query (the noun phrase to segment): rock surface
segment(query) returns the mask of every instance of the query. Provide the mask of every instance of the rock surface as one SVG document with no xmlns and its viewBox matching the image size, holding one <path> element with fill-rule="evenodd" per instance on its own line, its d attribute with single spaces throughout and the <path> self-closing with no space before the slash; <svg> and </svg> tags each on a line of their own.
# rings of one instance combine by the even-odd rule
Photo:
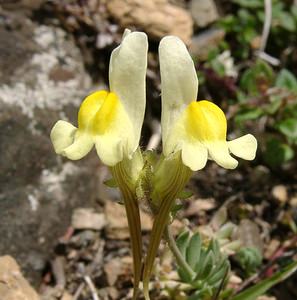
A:
<svg viewBox="0 0 297 300">
<path fill-rule="evenodd" d="M 39 300 L 40 298 L 21 273 L 20 268 L 17 263 L 12 257 L 8 256 L 2 256 L 0 259 L 0 292 L 1 300 Z"/>
<path fill-rule="evenodd" d="M 83 98 L 91 90 L 91 81 L 84 68 L 81 55 L 73 40 L 62 30 L 54 27 L 36 25 L 26 18 L 18 15 L 16 20 L 11 19 L 8 26 L 0 28 L 0 132 L 1 139 L 0 148 L 0 254 L 10 254 L 18 260 L 26 275 L 34 284 L 38 285 L 38 280 L 48 258 L 49 249 L 53 249 L 54 244 L 63 233 L 69 225 L 73 208 L 78 207 L 89 206 L 93 198 L 96 179 L 94 175 L 98 162 L 93 153 L 81 162 L 71 162 L 58 157 L 54 152 L 49 137 L 50 129 L 58 119 L 71 119 L 75 125 L 78 106 Z M 17 21 L 17 30 L 12 30 L 10 25 Z"/>
<path fill-rule="evenodd" d="M 192 33 L 193 22 L 191 17 L 187 11 L 180 7 L 170 4 L 168 0 L 148 0 L 144 1 L 140 0 L 111 0 L 107 2 L 108 11 L 111 15 L 119 24 L 122 28 L 129 27 L 136 27 L 144 31 L 153 39 L 159 41 L 164 35 L 175 35 L 180 37 L 185 43 L 189 44 Z"/>
</svg>

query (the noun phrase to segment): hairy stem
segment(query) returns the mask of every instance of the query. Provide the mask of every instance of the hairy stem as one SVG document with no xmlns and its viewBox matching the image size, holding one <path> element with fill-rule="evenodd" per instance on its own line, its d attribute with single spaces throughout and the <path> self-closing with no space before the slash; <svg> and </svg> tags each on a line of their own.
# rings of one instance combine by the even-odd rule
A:
<svg viewBox="0 0 297 300">
<path fill-rule="evenodd" d="M 133 188 L 127 184 L 127 179 L 129 175 L 125 172 L 125 168 L 120 163 L 112 168 L 112 173 L 115 179 L 118 184 L 123 197 L 128 223 L 133 261 L 134 285 L 133 300 L 137 299 L 137 294 L 141 276 L 142 262 L 142 243 L 141 226 L 139 208 L 137 198 L 135 192 Z"/>
</svg>

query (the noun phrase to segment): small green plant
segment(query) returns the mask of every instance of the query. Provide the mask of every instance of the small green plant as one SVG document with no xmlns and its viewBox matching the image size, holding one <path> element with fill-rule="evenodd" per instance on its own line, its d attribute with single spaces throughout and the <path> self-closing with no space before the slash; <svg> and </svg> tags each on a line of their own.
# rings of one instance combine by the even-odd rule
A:
<svg viewBox="0 0 297 300">
<path fill-rule="evenodd" d="M 293 159 L 294 158 L 297 144 L 297 79 L 289 70 L 283 69 L 277 74 L 268 64 L 261 60 L 257 60 L 254 65 L 245 71 L 240 78 L 240 89 L 237 94 L 238 107 L 238 111 L 234 119 L 239 126 L 242 126 L 250 120 L 265 120 L 264 127 L 260 130 L 263 132 L 265 128 L 266 140 L 263 157 L 266 163 L 273 168 L 281 165 Z"/>
<path fill-rule="evenodd" d="M 252 49 L 257 49 L 259 46 L 259 41 L 265 17 L 264 12 L 264 0 L 232 0 L 235 6 L 235 14 L 229 15 L 220 20 L 219 25 L 228 33 L 233 55 L 239 59 L 245 59 L 249 57 Z M 285 48 L 290 44 L 294 45 L 297 28 L 297 10 L 295 5 L 284 4 L 284 1 L 278 0 L 272 0 L 272 18 L 270 42 L 268 49 L 272 48 L 274 55 L 278 55 L 280 50 Z"/>
</svg>

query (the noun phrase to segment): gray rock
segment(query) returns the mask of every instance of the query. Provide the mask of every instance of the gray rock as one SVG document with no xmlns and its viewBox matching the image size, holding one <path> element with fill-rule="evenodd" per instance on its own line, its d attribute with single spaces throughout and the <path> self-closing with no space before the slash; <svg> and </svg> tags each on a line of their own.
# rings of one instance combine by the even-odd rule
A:
<svg viewBox="0 0 297 300">
<path fill-rule="evenodd" d="M 78 107 L 81 101 L 89 92 L 91 88 L 91 81 L 84 68 L 81 55 L 73 40 L 63 31 L 57 28 L 32 24 L 28 19 L 18 20 L 26 29 L 21 28 L 17 31 L 1 28 L 0 34 L 0 108 L 0 229 L 0 254 L 9 254 L 16 258 L 28 278 L 37 285 L 43 267 L 58 238 L 62 235 L 70 224 L 73 209 L 77 207 L 89 206 L 95 196 L 96 178 L 94 174 L 99 162 L 93 153 L 80 162 L 73 162 L 62 159 L 54 153 L 49 137 L 50 129 L 58 119 L 71 119 L 75 125 Z"/>
<path fill-rule="evenodd" d="M 191 14 L 195 24 L 199 27 L 203 28 L 217 20 L 219 17 L 218 11 L 215 3 L 214 0 L 191 0 L 189 6 Z"/>
</svg>

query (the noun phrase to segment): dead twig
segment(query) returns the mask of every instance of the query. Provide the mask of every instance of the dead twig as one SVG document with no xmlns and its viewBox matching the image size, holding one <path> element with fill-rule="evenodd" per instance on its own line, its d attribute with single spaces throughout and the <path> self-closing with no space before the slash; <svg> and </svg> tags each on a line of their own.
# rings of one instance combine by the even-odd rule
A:
<svg viewBox="0 0 297 300">
<path fill-rule="evenodd" d="M 95 270 L 98 269 L 98 264 L 99 266 L 102 261 L 103 257 L 103 251 L 105 243 L 102 239 L 99 245 L 98 248 L 98 249 L 94 258 L 94 259 L 91 264 L 87 267 L 86 272 L 85 276 L 84 274 L 84 279 L 85 281 L 80 284 L 77 289 L 73 297 L 73 300 L 77 300 L 81 294 L 86 284 L 88 285 L 92 293 L 93 299 L 99 299 L 94 297 L 92 290 L 92 287 L 91 289 L 90 284 L 88 281 L 92 279 L 90 277 Z M 93 283 L 91 280 L 91 285 L 92 283 L 94 290 L 95 288 Z M 98 297 L 96 293 L 94 294 Z M 90 279 L 85 279 L 88 278 Z"/>
<path fill-rule="evenodd" d="M 97 294 L 96 289 L 94 285 L 94 284 L 89 276 L 84 276 L 84 279 L 91 292 L 91 293 L 93 300 L 99 300 L 99 298 Z"/>
<path fill-rule="evenodd" d="M 146 148 L 146 150 L 150 150 L 157 149 L 158 146 L 161 140 L 161 127 L 160 123 L 156 120 L 153 120 L 151 123 L 151 128 L 153 132 L 153 133 L 150 138 L 150 139 Z"/>
<path fill-rule="evenodd" d="M 278 66 L 280 64 L 280 60 L 266 53 L 265 50 L 267 43 L 270 31 L 272 20 L 272 1 L 270 0 L 264 0 L 265 13 L 265 17 L 262 34 L 261 37 L 261 42 L 259 50 L 256 53 L 257 56 L 274 66 Z"/>
</svg>

